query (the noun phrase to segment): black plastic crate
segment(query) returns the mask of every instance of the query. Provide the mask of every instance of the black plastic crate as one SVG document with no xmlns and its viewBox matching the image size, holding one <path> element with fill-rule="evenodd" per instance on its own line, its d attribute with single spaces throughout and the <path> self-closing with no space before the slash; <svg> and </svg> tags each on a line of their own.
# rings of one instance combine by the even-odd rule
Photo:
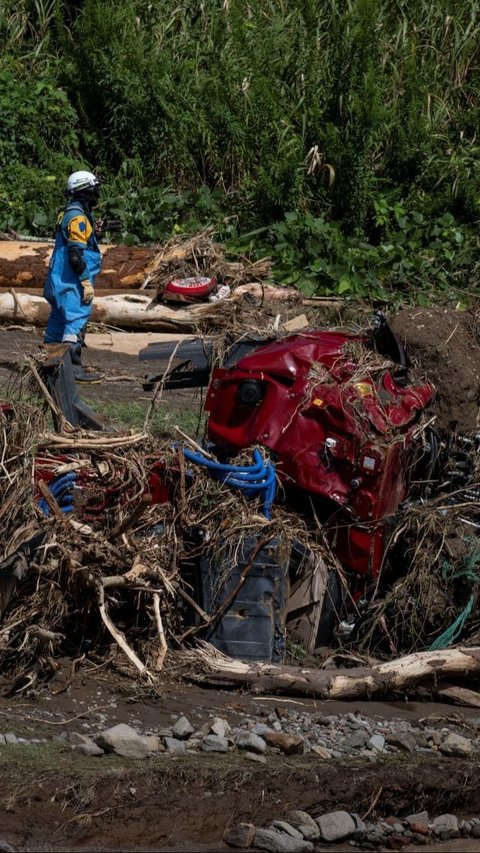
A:
<svg viewBox="0 0 480 853">
<path fill-rule="evenodd" d="M 285 658 L 286 640 L 286 615 L 289 590 L 289 568 L 290 548 L 281 537 L 275 537 L 256 554 L 253 564 L 240 590 L 228 609 L 205 637 L 217 648 L 228 656 L 249 660 L 283 662 Z M 205 553 L 200 560 L 200 582 L 203 610 L 212 615 L 237 587 L 243 570 L 249 563 L 254 549 L 258 547 L 259 539 L 254 537 L 246 537 L 231 547 L 224 542 L 216 553 Z"/>
</svg>

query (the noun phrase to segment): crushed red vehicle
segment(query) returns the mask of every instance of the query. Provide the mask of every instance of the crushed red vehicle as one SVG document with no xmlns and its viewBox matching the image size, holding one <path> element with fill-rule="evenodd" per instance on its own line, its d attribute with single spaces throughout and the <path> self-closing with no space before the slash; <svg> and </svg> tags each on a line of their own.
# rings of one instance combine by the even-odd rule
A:
<svg viewBox="0 0 480 853">
<path fill-rule="evenodd" d="M 368 340 L 364 337 L 332 331 L 310 331 L 262 346 L 238 361 L 235 366 L 215 369 L 209 387 L 205 407 L 209 413 L 208 436 L 216 446 L 232 452 L 259 444 L 267 447 L 276 463 L 276 471 L 285 486 L 301 490 L 323 501 L 321 517 L 330 520 L 332 541 L 344 567 L 363 575 L 377 576 L 381 566 L 384 519 L 394 513 L 407 494 L 412 463 L 418 451 L 417 428 L 419 416 L 431 400 L 434 389 L 428 383 L 410 384 L 403 373 L 397 379 L 392 365 L 381 370 L 362 372 L 358 359 Z"/>
<path fill-rule="evenodd" d="M 382 566 L 386 523 L 407 496 L 417 462 L 425 453 L 418 421 L 435 393 L 432 384 L 414 381 L 409 377 L 407 356 L 390 331 L 382 314 L 376 313 L 374 328 L 367 333 L 353 334 L 332 330 L 311 330 L 269 342 L 244 340 L 228 349 L 224 365 L 209 373 L 211 354 L 203 342 L 188 342 L 177 349 L 177 364 L 167 377 L 166 387 L 184 387 L 209 382 L 205 406 L 208 415 L 208 439 L 219 452 L 232 456 L 247 448 L 260 445 L 267 448 L 285 492 L 285 499 L 298 508 L 306 496 L 314 502 L 317 515 L 326 526 L 333 549 L 346 569 L 360 576 L 376 578 Z M 145 360 L 166 359 L 171 353 L 170 345 L 152 344 L 139 355 Z"/>
</svg>

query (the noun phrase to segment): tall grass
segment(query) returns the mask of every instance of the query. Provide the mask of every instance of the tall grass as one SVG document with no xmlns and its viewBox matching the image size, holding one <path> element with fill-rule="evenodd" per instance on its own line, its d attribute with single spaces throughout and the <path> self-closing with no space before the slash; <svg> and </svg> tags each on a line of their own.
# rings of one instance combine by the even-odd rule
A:
<svg viewBox="0 0 480 853">
<path fill-rule="evenodd" d="M 69 143 L 56 138 L 49 150 L 99 166 L 126 186 L 134 184 L 194 191 L 203 186 L 221 191 L 226 215 L 241 227 L 253 227 L 275 221 L 292 208 L 341 221 L 346 232 L 375 237 L 374 202 L 384 195 L 435 213 L 448 209 L 466 221 L 475 221 L 479 215 L 480 182 L 476 138 L 480 116 L 480 0 L 300 0 L 184 0 L 88 0 L 75 4 L 52 0 L 4 0 L 0 7 L 0 36 L 5 44 L 0 69 L 15 68 L 16 79 L 42 74 L 67 93 L 71 110 Z M 23 144 L 21 126 L 16 138 Z"/>
</svg>

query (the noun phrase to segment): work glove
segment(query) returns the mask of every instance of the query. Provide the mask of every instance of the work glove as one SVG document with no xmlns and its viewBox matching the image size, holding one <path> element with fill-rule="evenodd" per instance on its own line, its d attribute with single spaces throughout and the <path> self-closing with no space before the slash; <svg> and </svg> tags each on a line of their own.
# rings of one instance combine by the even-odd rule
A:
<svg viewBox="0 0 480 853">
<path fill-rule="evenodd" d="M 87 305 L 92 303 L 94 298 L 94 289 L 90 281 L 88 280 L 81 280 L 82 292 L 82 303 Z"/>
</svg>

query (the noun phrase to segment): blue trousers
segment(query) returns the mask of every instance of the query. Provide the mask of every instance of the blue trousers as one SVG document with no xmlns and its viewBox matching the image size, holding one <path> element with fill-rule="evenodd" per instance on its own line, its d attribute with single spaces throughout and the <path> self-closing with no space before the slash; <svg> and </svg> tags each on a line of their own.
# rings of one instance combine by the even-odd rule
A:
<svg viewBox="0 0 480 853">
<path fill-rule="evenodd" d="M 44 337 L 44 343 L 56 343 L 64 340 L 75 342 L 87 323 L 92 311 L 93 304 L 86 305 L 82 301 L 82 288 L 79 281 L 73 282 L 55 281 L 50 275 L 45 285 L 44 294 L 51 308 Z"/>
</svg>

